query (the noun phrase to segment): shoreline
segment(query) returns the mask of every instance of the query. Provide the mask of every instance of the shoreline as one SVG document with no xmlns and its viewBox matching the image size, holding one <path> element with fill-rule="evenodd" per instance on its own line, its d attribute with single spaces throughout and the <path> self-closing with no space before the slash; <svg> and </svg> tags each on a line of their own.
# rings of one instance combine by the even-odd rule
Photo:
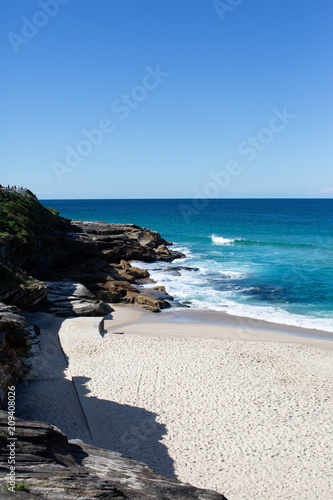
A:
<svg viewBox="0 0 333 500">
<path fill-rule="evenodd" d="M 112 332 L 115 328 L 126 327 L 127 333 L 139 334 L 143 327 L 146 333 L 158 336 L 165 336 L 170 337 L 170 331 L 169 326 L 173 325 L 174 336 L 178 338 L 184 336 L 193 338 L 254 341 L 275 342 L 309 345 L 315 347 L 321 347 L 328 350 L 333 350 L 333 333 L 274 323 L 250 318 L 234 316 L 216 311 L 171 308 L 155 314 L 130 304 L 111 304 L 116 314 L 111 313 L 112 320 L 105 319 L 106 331 Z"/>
<path fill-rule="evenodd" d="M 254 328 L 261 328 L 260 323 L 266 328 L 283 331 L 291 331 L 293 334 L 298 332 L 324 338 L 333 337 L 333 324 L 328 317 L 321 316 L 317 317 L 296 312 L 292 313 L 283 308 L 283 304 L 278 306 L 275 320 L 270 321 L 270 313 L 269 309 L 275 307 L 274 305 L 268 306 L 252 305 L 247 305 L 248 310 L 242 315 L 242 309 L 235 313 L 220 309 L 214 309 L 217 305 L 213 303 L 209 304 L 207 309 L 201 309 L 201 300 L 195 300 L 195 305 L 186 306 L 187 302 L 182 305 L 184 299 L 177 298 L 177 285 L 181 287 L 181 283 L 171 282 L 175 289 L 170 288 L 167 282 L 155 276 L 152 269 L 146 267 L 144 262 L 135 260 L 133 265 L 143 268 L 150 273 L 150 277 L 153 281 L 152 286 L 164 286 L 166 293 L 175 296 L 175 301 L 169 301 L 172 309 L 189 310 L 197 313 L 201 316 L 207 312 L 207 321 L 211 323 L 210 314 L 219 315 L 224 318 L 225 323 L 232 325 L 244 322 L 251 328 L 253 323 Z M 170 268 L 179 264 L 183 265 L 186 269 L 186 260 L 192 258 L 187 256 L 179 261 L 172 261 Z M 174 243 L 175 247 L 185 252 L 184 245 L 178 243 Z M 247 314 L 258 314 L 259 318 L 247 316 Z M 305 322 L 309 326 L 300 326 Z M 235 300 L 234 304 L 242 305 Z M 143 284 L 143 290 L 147 286 Z M 153 263 L 158 264 L 159 260 Z M 266 306 L 269 308 L 267 312 Z M 259 308 L 259 313 L 256 309 Z M 220 318 L 217 322 L 220 323 Z"/>
</svg>

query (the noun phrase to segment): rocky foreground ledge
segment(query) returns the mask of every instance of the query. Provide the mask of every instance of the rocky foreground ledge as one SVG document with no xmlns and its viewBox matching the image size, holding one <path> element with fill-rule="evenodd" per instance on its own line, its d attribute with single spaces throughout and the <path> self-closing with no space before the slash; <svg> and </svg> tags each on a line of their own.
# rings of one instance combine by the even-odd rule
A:
<svg viewBox="0 0 333 500">
<path fill-rule="evenodd" d="M 0 498 L 7 498 L 67 500 L 73 499 L 88 500 L 95 499 L 164 500 L 227 500 L 223 495 L 211 491 L 199 489 L 183 483 L 174 478 L 161 476 L 153 471 L 145 464 L 128 459 L 118 453 L 101 449 L 85 444 L 80 441 L 70 441 L 54 426 L 41 422 L 27 421 L 16 419 L 16 481 L 25 481 L 30 489 L 29 493 L 16 491 L 15 493 L 0 491 Z M 0 478 L 3 485 L 8 471 L 8 461 L 9 453 L 5 436 L 8 421 L 6 412 L 0 410 Z"/>
</svg>

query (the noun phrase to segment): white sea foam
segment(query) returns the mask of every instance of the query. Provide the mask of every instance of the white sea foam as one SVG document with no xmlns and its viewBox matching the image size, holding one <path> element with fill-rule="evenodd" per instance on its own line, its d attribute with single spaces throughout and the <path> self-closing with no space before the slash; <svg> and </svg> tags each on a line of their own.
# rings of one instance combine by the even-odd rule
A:
<svg viewBox="0 0 333 500">
<path fill-rule="evenodd" d="M 234 239 L 230 239 L 218 236 L 214 235 L 211 235 L 211 239 L 213 244 L 218 245 L 229 245 L 235 242 L 235 240 Z"/>
<path fill-rule="evenodd" d="M 229 263 L 227 268 L 225 263 L 215 261 L 203 262 L 199 259 L 185 258 L 172 263 L 158 262 L 151 263 L 133 262 L 133 265 L 146 268 L 158 286 L 164 285 L 168 293 L 178 302 L 190 302 L 193 309 L 220 311 L 236 316 L 243 316 L 254 320 L 274 322 L 283 325 L 287 325 L 333 332 L 333 320 L 329 318 L 318 318 L 311 316 L 295 314 L 290 313 L 280 307 L 245 304 L 239 301 L 243 291 L 249 291 L 248 287 L 243 288 L 240 281 L 232 290 L 215 289 L 212 282 L 213 277 L 219 277 L 226 283 L 233 280 L 241 280 L 247 277 L 250 269 L 246 266 L 241 270 L 237 270 Z M 196 271 L 180 270 L 180 274 L 169 272 L 165 268 L 178 266 L 181 262 L 181 265 L 200 268 Z M 183 246 L 182 251 L 186 251 Z"/>
</svg>

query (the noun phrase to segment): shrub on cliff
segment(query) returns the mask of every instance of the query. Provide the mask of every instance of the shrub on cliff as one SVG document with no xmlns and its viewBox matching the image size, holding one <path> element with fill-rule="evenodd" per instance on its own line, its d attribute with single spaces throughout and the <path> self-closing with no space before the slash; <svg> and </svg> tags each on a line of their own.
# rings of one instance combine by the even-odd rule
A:
<svg viewBox="0 0 333 500">
<path fill-rule="evenodd" d="M 21 285 L 25 284 L 27 282 L 27 278 L 24 274 L 17 271 L 12 270 L 5 266 L 0 263 L 0 291 L 3 289 L 12 289 L 16 288 Z"/>
<path fill-rule="evenodd" d="M 34 194 L 28 191 L 23 195 L 15 192 L 7 192 L 0 189 L 0 237 L 9 236 L 13 236 L 18 243 L 28 243 L 31 248 L 35 250 L 40 240 L 48 239 L 53 230 L 63 225 L 65 220 L 59 216 L 56 210 L 47 208 L 40 204 L 40 203 Z"/>
</svg>

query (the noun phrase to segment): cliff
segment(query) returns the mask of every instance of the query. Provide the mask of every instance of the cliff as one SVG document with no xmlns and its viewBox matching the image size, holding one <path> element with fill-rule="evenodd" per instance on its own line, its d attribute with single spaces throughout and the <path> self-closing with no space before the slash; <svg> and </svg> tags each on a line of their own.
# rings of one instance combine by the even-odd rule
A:
<svg viewBox="0 0 333 500">
<path fill-rule="evenodd" d="M 102 222 L 92 222 L 72 221 L 60 217 L 56 212 L 41 205 L 34 195 L 28 191 L 25 195 L 0 191 L 0 299 L 7 303 L 16 305 L 22 308 L 34 306 L 47 298 L 47 287 L 51 291 L 53 282 L 59 283 L 49 295 L 49 303 L 56 301 L 57 305 L 52 310 L 60 309 L 59 301 L 55 292 L 64 281 L 63 288 L 68 287 L 69 282 L 80 283 L 86 286 L 91 294 L 89 299 L 107 302 L 124 302 L 135 303 L 157 310 L 170 306 L 166 299 L 172 300 L 163 289 L 143 289 L 142 285 L 151 283 L 148 271 L 131 266 L 130 261 L 135 259 L 147 262 L 152 262 L 157 260 L 170 262 L 177 258 L 183 257 L 182 253 L 172 252 L 168 247 L 173 244 L 163 239 L 158 232 L 131 224 L 110 224 Z M 104 314 L 106 309 L 103 305 L 96 314 Z M 67 316 L 69 308 L 67 303 L 65 308 Z M 47 286 L 38 280 L 48 281 Z M 8 278 L 9 272 L 16 275 Z"/>
</svg>

